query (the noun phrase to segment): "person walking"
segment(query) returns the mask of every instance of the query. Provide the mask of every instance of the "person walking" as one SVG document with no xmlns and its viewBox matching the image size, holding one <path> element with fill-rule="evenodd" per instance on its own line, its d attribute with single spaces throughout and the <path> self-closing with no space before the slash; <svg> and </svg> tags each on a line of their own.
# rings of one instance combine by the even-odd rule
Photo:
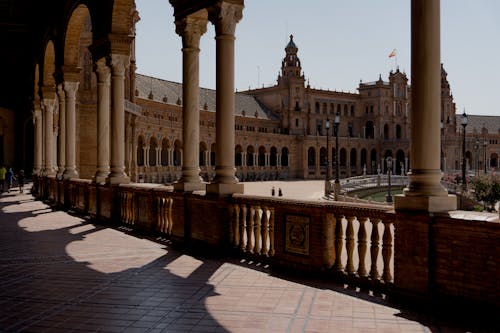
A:
<svg viewBox="0 0 500 333">
<path fill-rule="evenodd" d="M 24 170 L 20 169 L 16 177 L 19 188 L 20 193 L 23 193 L 24 181 L 25 176 L 24 174 Z"/>
<path fill-rule="evenodd" d="M 5 190 L 5 182 L 7 170 L 6 170 L 5 166 L 2 165 L 0 168 L 0 193 L 4 192 Z"/>
<path fill-rule="evenodd" d="M 9 168 L 6 174 L 5 179 L 7 186 L 7 192 L 10 192 L 10 187 L 11 189 L 13 181 L 14 179 L 14 174 L 12 168 Z"/>
</svg>

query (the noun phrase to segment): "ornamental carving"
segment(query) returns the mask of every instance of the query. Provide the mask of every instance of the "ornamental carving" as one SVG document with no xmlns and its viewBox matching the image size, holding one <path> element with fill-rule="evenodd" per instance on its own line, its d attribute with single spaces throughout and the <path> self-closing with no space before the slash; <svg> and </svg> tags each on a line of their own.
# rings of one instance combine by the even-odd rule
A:
<svg viewBox="0 0 500 333">
<path fill-rule="evenodd" d="M 217 36 L 224 35 L 229 35 L 234 36 L 235 32 L 236 24 L 240 21 L 242 17 L 243 5 L 239 4 L 233 4 L 225 2 L 219 2 L 217 5 L 209 9 L 209 17 L 210 21 L 214 24 Z"/>
</svg>

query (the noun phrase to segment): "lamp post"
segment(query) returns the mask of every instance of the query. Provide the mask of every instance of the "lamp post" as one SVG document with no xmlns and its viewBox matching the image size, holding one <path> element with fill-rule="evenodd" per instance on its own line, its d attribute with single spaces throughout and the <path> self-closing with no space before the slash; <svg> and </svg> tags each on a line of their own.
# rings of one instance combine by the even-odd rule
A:
<svg viewBox="0 0 500 333">
<path fill-rule="evenodd" d="M 467 115 L 464 109 L 464 113 L 462 115 L 461 120 L 461 124 L 463 128 L 462 152 L 462 182 L 463 190 L 465 191 L 467 187 L 466 174 L 466 164 L 465 147 L 466 127 L 468 123 L 468 119 Z"/>
<path fill-rule="evenodd" d="M 479 149 L 480 143 L 478 138 L 476 138 L 476 139 L 473 149 L 474 147 L 475 156 L 476 164 L 475 162 L 476 172 L 477 177 L 479 174 Z"/>
<path fill-rule="evenodd" d="M 484 163 L 483 161 L 484 165 L 484 173 L 486 176 L 487 172 L 487 163 L 486 159 L 487 153 L 486 155 L 487 142 L 486 138 L 484 138 L 483 146 L 484 156 Z"/>
<path fill-rule="evenodd" d="M 330 176 L 331 166 L 329 158 L 329 137 L 330 121 L 328 117 L 326 120 L 325 128 L 326 126 L 326 161 L 327 167 L 325 181 L 325 197 L 327 197 L 328 198 L 331 192 L 330 180 Z"/>
<path fill-rule="evenodd" d="M 387 165 L 388 183 L 388 193 L 386 196 L 386 201 L 387 203 L 391 203 L 393 202 L 391 192 L 391 181 L 392 163 L 392 157 L 388 156 L 386 160 L 387 161 Z"/>
<path fill-rule="evenodd" d="M 338 153 L 339 155 L 338 137 L 340 118 L 340 113 L 341 112 L 337 111 L 334 121 L 334 129 L 336 141 L 335 158 L 335 172 L 334 193 L 334 198 L 337 202 L 340 191 L 339 173 L 341 172 L 339 170 Z"/>
</svg>

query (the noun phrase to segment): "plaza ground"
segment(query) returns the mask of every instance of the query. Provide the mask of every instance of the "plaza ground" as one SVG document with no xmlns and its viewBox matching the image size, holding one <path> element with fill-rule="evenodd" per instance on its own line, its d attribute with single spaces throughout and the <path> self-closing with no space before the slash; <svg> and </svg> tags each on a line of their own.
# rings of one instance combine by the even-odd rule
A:
<svg viewBox="0 0 500 333">
<path fill-rule="evenodd" d="M 0 331 L 5 332 L 467 332 L 494 331 L 500 329 L 486 327 L 480 322 L 459 316 L 442 317 L 437 313 L 427 313 L 392 303 L 384 297 L 311 277 L 274 271 L 271 267 L 233 257 L 225 258 L 207 253 L 203 255 L 181 252 L 164 239 L 137 234 L 124 227 L 94 224 L 84 218 L 55 210 L 26 193 L 21 194 L 16 190 L 0 195 L 0 285 Z M 259 195 L 270 195 L 272 186 L 281 187 L 285 197 L 320 199 L 322 195 L 322 181 L 312 182 L 284 182 L 248 183 L 247 192 Z"/>
</svg>

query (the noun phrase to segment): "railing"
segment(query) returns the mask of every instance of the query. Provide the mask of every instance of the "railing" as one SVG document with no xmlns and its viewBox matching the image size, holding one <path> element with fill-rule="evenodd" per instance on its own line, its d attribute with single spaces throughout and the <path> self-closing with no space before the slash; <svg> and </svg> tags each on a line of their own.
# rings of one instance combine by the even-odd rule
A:
<svg viewBox="0 0 500 333">
<path fill-rule="evenodd" d="M 275 261 L 290 267 L 302 266 L 312 270 L 327 270 L 348 279 L 381 284 L 393 283 L 394 266 L 394 213 L 388 212 L 388 207 L 352 203 L 347 205 L 306 203 L 297 201 L 241 196 L 235 196 L 229 207 L 230 220 L 229 225 L 230 242 L 234 249 L 253 256 L 271 257 L 271 261 Z"/>
</svg>

